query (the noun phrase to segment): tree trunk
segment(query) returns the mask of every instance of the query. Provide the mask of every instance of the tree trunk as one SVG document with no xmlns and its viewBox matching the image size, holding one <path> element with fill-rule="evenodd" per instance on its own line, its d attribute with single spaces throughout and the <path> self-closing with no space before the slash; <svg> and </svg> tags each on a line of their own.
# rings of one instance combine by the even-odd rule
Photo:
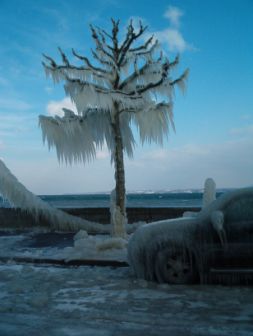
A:
<svg viewBox="0 0 253 336">
<path fill-rule="evenodd" d="M 112 128 L 115 146 L 113 156 L 114 154 L 115 178 L 116 185 L 115 188 L 115 194 L 114 201 L 112 198 L 111 203 L 112 203 L 111 214 L 112 234 L 113 236 L 124 237 L 126 236 L 126 227 L 127 221 L 125 199 L 126 199 L 125 182 L 124 160 L 123 147 L 120 125 L 120 119 L 119 114 L 116 114 L 114 120 L 112 124 Z"/>
</svg>

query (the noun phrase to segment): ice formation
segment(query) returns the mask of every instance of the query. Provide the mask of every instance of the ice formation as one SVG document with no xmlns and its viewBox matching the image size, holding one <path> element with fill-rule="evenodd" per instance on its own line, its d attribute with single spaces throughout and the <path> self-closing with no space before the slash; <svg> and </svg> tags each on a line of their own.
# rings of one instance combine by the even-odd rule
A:
<svg viewBox="0 0 253 336">
<path fill-rule="evenodd" d="M 144 278 L 147 280 L 157 280 L 157 259 L 158 253 L 162 253 L 166 256 L 169 251 L 174 251 L 183 255 L 188 251 L 192 252 L 198 262 L 197 266 L 201 268 L 202 262 L 202 256 L 196 245 L 196 233 L 202 228 L 206 228 L 206 235 L 212 234 L 210 230 L 213 229 L 218 233 L 222 245 L 224 246 L 227 242 L 226 232 L 223 226 L 236 225 L 252 225 L 253 217 L 253 187 L 235 190 L 225 193 L 200 211 L 195 218 L 181 218 L 156 222 L 140 227 L 132 236 L 129 241 L 128 248 L 128 260 L 135 275 L 140 278 Z"/>
<path fill-rule="evenodd" d="M 111 237 L 113 238 L 109 238 L 97 243 L 96 245 L 96 249 L 99 251 L 104 251 L 114 249 L 122 249 L 126 248 L 127 244 L 127 240 L 120 237 Z"/>
<path fill-rule="evenodd" d="M 119 237 L 111 237 L 108 235 L 89 235 L 89 236 L 82 231 L 79 231 L 74 237 L 74 246 L 65 248 L 60 254 L 61 258 L 68 260 L 79 259 L 110 259 L 122 261 L 126 261 L 127 240 Z"/>
<path fill-rule="evenodd" d="M 190 236 L 190 233 L 195 226 L 195 219 L 189 218 L 180 218 L 178 219 L 173 219 L 150 223 L 139 228 L 132 236 L 129 240 L 128 247 L 128 261 L 135 275 L 139 278 L 143 278 L 149 281 L 154 281 L 156 278 L 155 272 L 157 252 L 161 249 L 167 248 L 176 249 L 178 245 L 185 249 L 188 244 L 192 243 L 190 240 L 188 243 L 186 238 Z"/>
<path fill-rule="evenodd" d="M 207 178 L 205 181 L 204 188 L 202 204 L 202 209 L 204 209 L 206 207 L 216 199 L 216 186 L 215 181 L 211 178 Z M 196 217 L 198 213 L 198 212 L 187 211 L 183 213 L 183 217 Z"/>
<path fill-rule="evenodd" d="M 0 160 L 0 191 L 4 198 L 5 198 L 15 207 L 17 207 L 32 214 L 37 222 L 42 225 L 43 223 L 43 217 L 48 222 L 53 229 L 68 231 L 76 231 L 81 229 L 97 233 L 106 233 L 110 232 L 110 225 L 105 225 L 89 221 L 73 216 L 51 206 L 33 194 L 33 193 L 26 189 L 10 171 L 6 166 L 2 160 Z"/>
<path fill-rule="evenodd" d="M 217 233 L 221 242 L 222 245 L 225 245 L 227 240 L 226 235 L 226 233 L 224 227 L 224 215 L 222 211 L 216 210 L 211 213 L 211 222 L 214 229 Z"/>
<path fill-rule="evenodd" d="M 205 182 L 204 188 L 203 199 L 203 203 L 202 208 L 204 208 L 214 201 L 216 198 L 216 186 L 215 181 L 211 178 L 207 178 Z"/>
<path fill-rule="evenodd" d="M 116 193 L 115 189 L 113 189 L 110 196 L 110 210 L 112 230 L 112 236 L 126 238 L 126 232 L 127 220 L 125 215 L 124 217 L 121 213 L 120 208 L 116 206 Z M 126 198 L 125 201 L 126 203 Z"/>
</svg>

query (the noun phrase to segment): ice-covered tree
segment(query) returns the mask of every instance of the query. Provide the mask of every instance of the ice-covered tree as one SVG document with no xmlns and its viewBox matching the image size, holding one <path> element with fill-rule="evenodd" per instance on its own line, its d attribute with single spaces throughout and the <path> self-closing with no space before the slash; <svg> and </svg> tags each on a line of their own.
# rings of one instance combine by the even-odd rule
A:
<svg viewBox="0 0 253 336">
<path fill-rule="evenodd" d="M 55 146 L 59 161 L 65 161 L 71 164 L 77 161 L 88 162 L 96 156 L 96 150 L 106 144 L 111 153 L 111 160 L 114 165 L 116 186 L 112 198 L 114 202 L 111 213 L 111 221 L 113 225 L 113 235 L 124 236 L 126 222 L 124 153 L 132 157 L 135 144 L 132 128 L 134 124 L 139 132 L 141 143 L 152 141 L 161 145 L 168 134 L 170 125 L 174 129 L 173 118 L 173 95 L 176 84 L 184 90 L 187 70 L 179 77 L 173 80 L 170 73 L 179 62 L 178 56 L 171 63 L 161 50 L 158 41 L 152 36 L 144 39 L 147 28 L 141 21 L 136 29 L 131 20 L 127 26 L 126 34 L 121 42 L 119 30 L 119 21 L 112 20 L 112 31 L 108 32 L 100 28 L 90 25 L 92 38 L 95 43 L 95 49 L 90 51 L 93 57 L 93 63 L 85 56 L 81 55 L 72 49 L 72 54 L 82 65 L 73 65 L 64 52 L 59 47 L 62 63 L 58 64 L 54 59 L 46 55 L 43 64 L 47 75 L 52 77 L 55 83 L 63 81 L 66 94 L 70 97 L 77 110 L 77 114 L 68 109 L 64 109 L 64 117 L 57 117 L 40 116 L 40 125 L 42 129 L 43 139 L 48 142 L 49 148 Z"/>
</svg>

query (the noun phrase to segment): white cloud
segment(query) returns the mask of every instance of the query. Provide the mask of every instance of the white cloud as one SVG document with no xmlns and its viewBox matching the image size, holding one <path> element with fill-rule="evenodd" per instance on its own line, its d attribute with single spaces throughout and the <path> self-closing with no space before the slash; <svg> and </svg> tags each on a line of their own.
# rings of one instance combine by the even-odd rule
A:
<svg viewBox="0 0 253 336">
<path fill-rule="evenodd" d="M 190 47 L 185 40 L 180 32 L 176 29 L 172 28 L 169 28 L 162 31 L 159 31 L 155 32 L 155 35 L 159 41 L 163 44 L 167 45 L 168 48 L 170 52 L 184 52 L 185 50 L 190 48 Z"/>
<path fill-rule="evenodd" d="M 180 25 L 180 20 L 181 18 L 184 14 L 182 10 L 181 10 L 177 7 L 173 6 L 169 6 L 165 13 L 164 12 L 164 16 L 170 20 L 170 24 L 175 27 L 179 27 Z"/>
<path fill-rule="evenodd" d="M 154 35 L 161 43 L 166 48 L 171 52 L 181 53 L 187 50 L 195 50 L 195 48 L 185 40 L 181 31 L 180 30 L 181 23 L 181 19 L 184 14 L 182 10 L 177 7 L 173 6 L 169 6 L 167 10 L 165 11 L 164 16 L 169 22 L 169 27 L 162 30 L 156 31 L 152 33 L 150 32 L 143 34 L 144 41 L 145 40 L 154 34 Z M 128 21 L 132 20 L 134 29 L 138 31 L 139 27 L 140 20 L 144 26 L 150 26 L 146 19 L 142 17 L 136 16 L 132 16 Z"/>
<path fill-rule="evenodd" d="M 50 101 L 47 106 L 47 112 L 49 115 L 54 116 L 56 115 L 62 117 L 64 114 L 62 110 L 63 107 L 74 111 L 75 112 L 76 112 L 76 108 L 69 97 L 66 97 L 59 101 Z"/>
<path fill-rule="evenodd" d="M 186 50 L 194 50 L 194 47 L 187 42 L 180 31 L 181 19 L 184 14 L 182 10 L 177 7 L 171 6 L 165 11 L 164 15 L 169 21 L 169 27 L 163 30 L 159 31 L 157 31 L 154 33 L 157 38 L 161 43 L 167 47 L 170 52 L 178 52 L 182 53 Z"/>
</svg>

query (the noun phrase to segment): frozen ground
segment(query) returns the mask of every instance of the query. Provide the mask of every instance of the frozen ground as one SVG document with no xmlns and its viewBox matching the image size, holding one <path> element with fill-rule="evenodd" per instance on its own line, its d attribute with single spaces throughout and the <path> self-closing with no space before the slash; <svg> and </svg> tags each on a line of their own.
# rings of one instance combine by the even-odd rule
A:
<svg viewBox="0 0 253 336">
<path fill-rule="evenodd" d="M 59 336 L 112 335 L 188 335 L 230 335 L 253 335 L 253 293 L 252 288 L 246 287 L 197 286 L 180 286 L 158 285 L 134 279 L 129 272 L 129 268 L 87 267 L 72 268 L 38 267 L 11 264 L 5 265 L 1 264 L 0 269 L 0 296 L 1 300 L 0 311 L 0 335 L 4 336 L 45 335 Z"/>
<path fill-rule="evenodd" d="M 50 336 L 78 336 L 95 335 L 102 336 L 113 335 L 117 336 L 132 335 L 166 335 L 231 336 L 235 335 L 246 336 L 253 335 L 253 287 L 191 286 L 160 285 L 133 278 L 128 267 L 119 268 L 101 267 L 64 267 L 20 265 L 10 262 L 0 264 L 0 336 L 7 336 L 41 335 Z M 46 258 L 55 258 L 71 252 L 70 247 L 73 235 L 67 236 L 63 239 L 56 236 L 50 241 L 50 236 L 43 236 L 39 231 L 37 236 L 30 232 L 9 234 L 2 232 L 0 239 L 0 256 L 32 256 Z M 92 247 L 95 255 L 106 256 L 107 251 L 101 250 L 101 238 L 92 237 L 85 244 L 80 240 L 73 252 L 73 256 L 78 256 L 79 250 L 84 245 Z M 116 259 L 124 257 L 125 248 L 115 250 Z M 86 239 L 85 236 L 79 235 L 79 239 Z M 52 249 L 52 242 L 56 245 Z"/>
</svg>

